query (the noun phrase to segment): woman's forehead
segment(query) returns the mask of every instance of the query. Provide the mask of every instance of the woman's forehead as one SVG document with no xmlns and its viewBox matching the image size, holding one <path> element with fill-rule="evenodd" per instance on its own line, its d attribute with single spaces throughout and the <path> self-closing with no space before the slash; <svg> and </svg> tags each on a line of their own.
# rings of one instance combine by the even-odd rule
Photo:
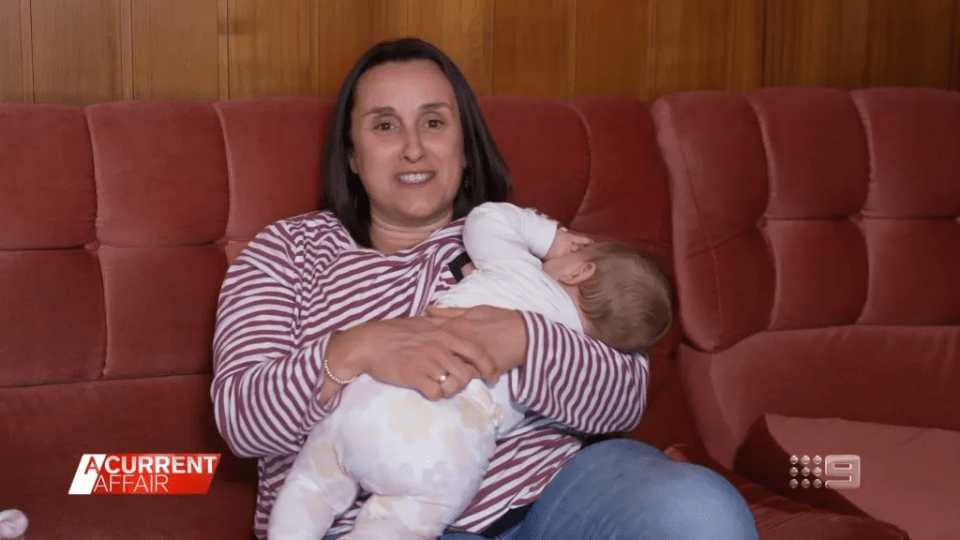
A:
<svg viewBox="0 0 960 540">
<path fill-rule="evenodd" d="M 402 110 L 428 108 L 441 108 L 445 105 L 455 111 L 457 105 L 452 85 L 443 72 L 434 62 L 424 59 L 416 59 L 402 62 L 390 62 L 378 65 L 365 72 L 359 79 L 355 97 L 356 111 L 363 115 L 375 109 L 391 108 L 398 111 Z"/>
</svg>

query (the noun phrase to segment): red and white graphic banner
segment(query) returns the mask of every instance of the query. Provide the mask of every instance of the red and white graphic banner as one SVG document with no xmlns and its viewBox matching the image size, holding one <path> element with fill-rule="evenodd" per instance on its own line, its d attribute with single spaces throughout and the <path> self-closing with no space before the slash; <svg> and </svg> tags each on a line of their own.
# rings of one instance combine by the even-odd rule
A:
<svg viewBox="0 0 960 540">
<path fill-rule="evenodd" d="M 84 454 L 81 458 L 74 478 L 69 490 L 71 495 L 110 494 L 207 494 L 221 454 Z"/>
</svg>

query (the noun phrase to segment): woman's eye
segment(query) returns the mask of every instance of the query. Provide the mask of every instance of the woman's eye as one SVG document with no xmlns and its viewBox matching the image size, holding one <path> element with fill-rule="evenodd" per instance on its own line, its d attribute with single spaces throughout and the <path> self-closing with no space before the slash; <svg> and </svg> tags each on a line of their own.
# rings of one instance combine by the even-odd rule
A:
<svg viewBox="0 0 960 540">
<path fill-rule="evenodd" d="M 443 125 L 443 121 L 438 119 L 429 119 L 427 122 L 427 126 L 432 129 L 436 129 L 441 127 Z"/>
<path fill-rule="evenodd" d="M 376 124 L 374 127 L 375 130 L 387 131 L 391 129 L 392 129 L 392 124 L 389 122 L 383 122 Z"/>
</svg>

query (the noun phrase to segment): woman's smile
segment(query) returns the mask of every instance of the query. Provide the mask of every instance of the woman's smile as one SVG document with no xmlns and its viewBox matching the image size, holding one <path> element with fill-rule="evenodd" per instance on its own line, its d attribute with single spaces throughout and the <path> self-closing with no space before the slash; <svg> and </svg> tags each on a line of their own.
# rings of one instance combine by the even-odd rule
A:
<svg viewBox="0 0 960 540">
<path fill-rule="evenodd" d="M 435 171 L 416 171 L 414 172 L 407 172 L 398 174 L 396 178 L 401 183 L 407 185 L 418 185 L 423 184 L 433 179 L 435 175 Z"/>
</svg>

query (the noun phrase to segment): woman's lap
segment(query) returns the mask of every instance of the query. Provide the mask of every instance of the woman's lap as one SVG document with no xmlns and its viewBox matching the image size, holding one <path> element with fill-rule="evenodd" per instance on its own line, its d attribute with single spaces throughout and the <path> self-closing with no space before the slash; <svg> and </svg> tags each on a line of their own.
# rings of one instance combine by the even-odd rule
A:
<svg viewBox="0 0 960 540">
<path fill-rule="evenodd" d="M 633 440 L 617 439 L 594 444 L 582 450 L 564 466 L 533 505 L 522 523 L 497 538 L 503 540 L 556 540 L 569 538 L 607 540 L 727 539 L 748 540 L 757 537 L 754 520 L 745 502 L 733 486 L 715 472 L 696 464 L 673 461 L 655 448 Z M 460 533 L 446 533 L 441 540 L 480 540 L 482 536 Z"/>
</svg>

